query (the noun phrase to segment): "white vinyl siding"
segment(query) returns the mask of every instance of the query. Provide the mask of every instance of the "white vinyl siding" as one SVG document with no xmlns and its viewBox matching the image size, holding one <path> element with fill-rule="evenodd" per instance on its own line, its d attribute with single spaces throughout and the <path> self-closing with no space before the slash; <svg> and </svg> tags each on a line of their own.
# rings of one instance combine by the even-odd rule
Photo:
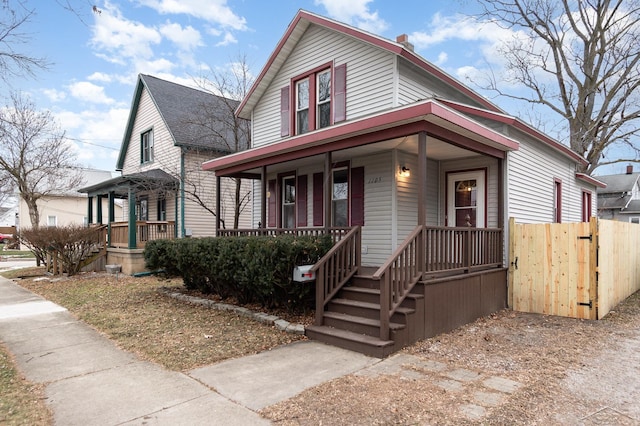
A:
<svg viewBox="0 0 640 426">
<path fill-rule="evenodd" d="M 166 126 L 146 89 L 144 89 L 141 96 L 134 123 L 131 138 L 128 142 L 128 147 L 122 171 L 125 175 L 147 170 L 160 168 L 173 175 L 179 168 L 180 148 L 175 146 L 172 138 Z M 141 164 L 141 135 L 145 132 L 153 129 L 154 160 L 152 162 Z"/>
<path fill-rule="evenodd" d="M 508 153 L 507 161 L 508 185 L 508 217 L 514 217 L 518 223 L 548 223 L 554 221 L 554 178 L 562 181 L 562 222 L 580 222 L 582 217 L 582 189 L 595 191 L 593 187 L 579 183 L 575 177 L 576 168 L 575 164 L 562 155 L 543 145 L 530 140 L 525 135 L 519 134 L 515 136 L 520 140 L 520 150 Z M 591 210 L 594 214 L 597 210 Z"/>
<path fill-rule="evenodd" d="M 347 102 L 346 111 L 348 120 L 360 117 L 389 108 L 393 105 L 393 86 L 388 82 L 393 78 L 394 68 L 394 55 L 345 35 L 312 24 L 285 62 L 252 113 L 253 137 L 252 144 L 256 147 L 280 141 L 280 89 L 290 84 L 291 79 L 322 65 L 329 63 L 336 65 L 347 63 Z"/>
</svg>

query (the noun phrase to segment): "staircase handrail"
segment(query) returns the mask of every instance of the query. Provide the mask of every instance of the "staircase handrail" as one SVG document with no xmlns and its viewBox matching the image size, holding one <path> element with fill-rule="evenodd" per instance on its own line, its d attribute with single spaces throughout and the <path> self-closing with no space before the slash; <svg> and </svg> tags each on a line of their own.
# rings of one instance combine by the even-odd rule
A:
<svg viewBox="0 0 640 426">
<path fill-rule="evenodd" d="M 418 225 L 380 268 L 373 274 L 373 278 L 380 281 L 380 339 L 389 340 L 389 327 L 390 319 L 405 298 L 422 278 L 426 264 L 425 243 L 425 225 Z"/>
</svg>

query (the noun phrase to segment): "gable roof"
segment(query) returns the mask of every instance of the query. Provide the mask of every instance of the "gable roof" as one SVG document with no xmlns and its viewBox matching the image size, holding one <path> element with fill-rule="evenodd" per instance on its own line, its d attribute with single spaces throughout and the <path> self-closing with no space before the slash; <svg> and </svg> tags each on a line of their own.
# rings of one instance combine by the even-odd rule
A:
<svg viewBox="0 0 640 426">
<path fill-rule="evenodd" d="M 230 135 L 225 140 L 233 140 L 232 129 L 221 120 L 211 120 L 206 122 L 209 126 L 217 126 L 212 130 L 198 123 L 203 121 L 203 109 L 207 111 L 219 111 L 223 114 L 232 114 L 233 109 L 238 105 L 237 101 L 224 98 L 199 90 L 157 78 L 149 75 L 139 74 L 120 152 L 115 170 L 122 170 L 129 143 L 132 136 L 133 128 L 143 90 L 147 91 L 167 128 L 173 140 L 174 145 L 186 148 L 225 153 L 233 152 L 222 138 L 212 138 L 212 133 Z M 232 108 L 227 107 L 227 101 L 231 104 Z"/>
<path fill-rule="evenodd" d="M 249 111 L 253 109 L 309 26 L 313 24 L 325 27 L 365 42 L 402 57 L 473 99 L 485 108 L 495 112 L 502 112 L 502 110 L 482 96 L 411 50 L 401 43 L 395 42 L 367 32 L 340 22 L 323 17 L 304 10 L 299 10 L 282 37 L 246 96 L 240 104 L 236 112 L 237 115 L 246 119 L 250 118 Z"/>
<path fill-rule="evenodd" d="M 619 193 L 631 191 L 633 190 L 634 186 L 636 186 L 640 177 L 640 173 L 627 173 L 625 174 L 620 174 L 600 176 L 597 177 L 599 180 L 607 184 L 606 189 L 597 190 L 599 194 L 612 193 Z"/>
</svg>

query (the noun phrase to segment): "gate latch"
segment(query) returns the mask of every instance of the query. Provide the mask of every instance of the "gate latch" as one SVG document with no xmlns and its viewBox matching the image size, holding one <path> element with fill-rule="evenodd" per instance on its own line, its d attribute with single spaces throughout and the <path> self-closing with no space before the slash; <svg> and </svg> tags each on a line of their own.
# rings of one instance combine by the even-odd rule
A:
<svg viewBox="0 0 640 426">
<path fill-rule="evenodd" d="M 588 303 L 578 302 L 578 305 L 581 306 L 588 306 L 591 310 L 593 306 L 592 303 L 592 302 L 591 299 Z"/>
<path fill-rule="evenodd" d="M 592 239 L 592 234 L 591 234 L 587 236 L 578 236 L 578 239 L 581 240 L 586 240 L 588 239 L 591 243 Z"/>
</svg>

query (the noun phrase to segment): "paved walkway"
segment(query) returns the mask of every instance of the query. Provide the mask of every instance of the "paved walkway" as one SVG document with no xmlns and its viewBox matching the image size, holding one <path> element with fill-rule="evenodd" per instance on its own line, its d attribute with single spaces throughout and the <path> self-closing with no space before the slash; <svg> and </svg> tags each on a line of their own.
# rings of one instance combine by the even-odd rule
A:
<svg viewBox="0 0 640 426">
<path fill-rule="evenodd" d="M 349 373 L 367 375 L 390 374 L 421 374 L 406 366 L 415 366 L 434 375 L 444 389 L 455 390 L 467 383 L 481 384 L 487 392 L 479 392 L 474 402 L 461 407 L 470 420 L 481 418 L 487 408 L 494 406 L 519 387 L 519 383 L 494 376 L 487 376 L 463 369 L 452 370 L 437 362 L 427 361 L 405 354 L 399 354 L 382 360 L 311 341 L 298 342 L 259 354 L 222 362 L 183 373 L 169 371 L 153 363 L 142 361 L 132 354 L 119 349 L 110 341 L 90 327 L 76 319 L 65 309 L 26 290 L 9 280 L 0 277 L 0 340 L 14 355 L 19 368 L 30 382 L 45 384 L 47 401 L 52 409 L 55 423 L 67 425 L 96 425 L 145 424 L 190 425 L 209 424 L 257 425 L 270 423 L 257 414 L 258 410 L 296 395 L 306 389 Z"/>
</svg>

